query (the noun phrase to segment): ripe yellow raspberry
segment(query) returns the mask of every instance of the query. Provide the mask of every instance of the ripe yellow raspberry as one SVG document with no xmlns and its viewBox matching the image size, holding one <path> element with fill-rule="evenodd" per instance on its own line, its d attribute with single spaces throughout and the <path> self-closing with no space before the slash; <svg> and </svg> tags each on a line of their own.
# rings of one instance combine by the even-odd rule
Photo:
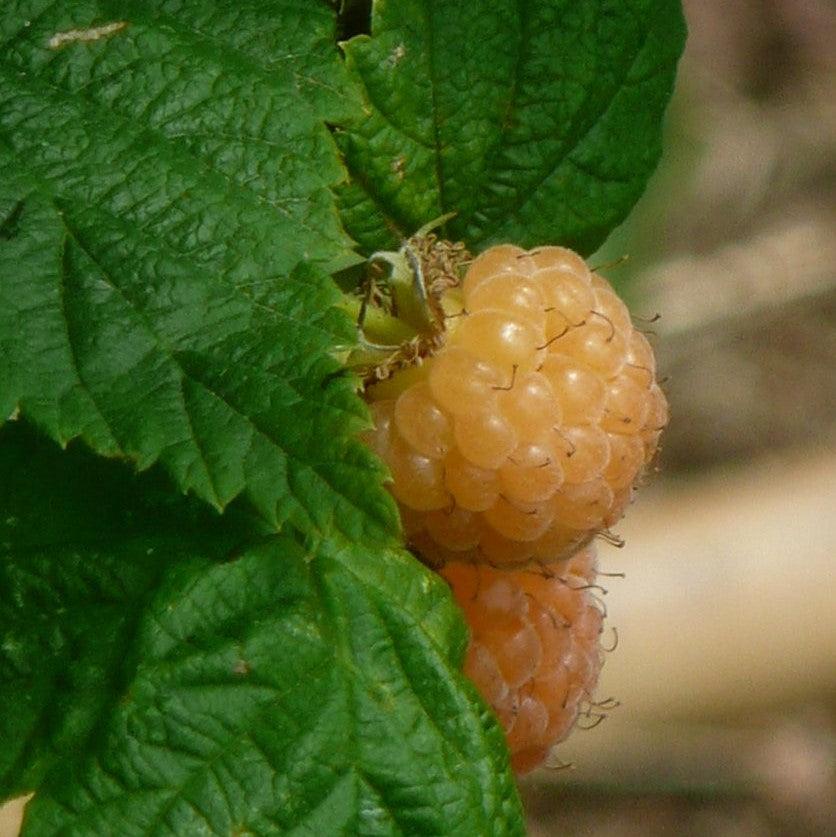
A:
<svg viewBox="0 0 836 837">
<path fill-rule="evenodd" d="M 442 283 L 433 308 L 439 327 L 432 333 L 418 362 L 367 388 L 375 425 L 366 440 L 388 464 L 410 544 L 431 564 L 465 561 L 508 567 L 563 559 L 620 519 L 638 477 L 653 456 L 667 418 L 667 402 L 656 380 L 654 354 L 644 335 L 633 327 L 627 308 L 603 277 L 591 272 L 582 258 L 566 248 L 550 246 L 526 251 L 508 244 L 487 249 L 470 264 L 463 278 Z"/>
<path fill-rule="evenodd" d="M 497 570 L 483 565 L 452 562 L 439 572 L 447 580 L 472 632 L 464 669 L 498 717 L 505 731 L 514 770 L 521 775 L 543 764 L 556 744 L 569 735 L 583 701 L 590 700 L 602 663 L 599 641 L 603 619 L 587 588 L 595 581 L 595 554 L 590 546 L 550 572 Z"/>
</svg>

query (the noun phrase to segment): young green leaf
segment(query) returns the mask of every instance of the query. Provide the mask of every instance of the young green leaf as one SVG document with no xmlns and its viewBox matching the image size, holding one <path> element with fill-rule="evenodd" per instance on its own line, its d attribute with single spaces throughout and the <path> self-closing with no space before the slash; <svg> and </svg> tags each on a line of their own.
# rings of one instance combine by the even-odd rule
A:
<svg viewBox="0 0 836 837">
<path fill-rule="evenodd" d="M 30 1 L 0 5 L 0 298 L 0 422 L 18 409 L 62 444 L 80 435 L 99 454 L 131 458 L 142 469 L 159 460 L 181 487 L 222 508 L 242 492 L 276 526 L 289 519 L 308 529 L 337 525 L 356 538 L 396 529 L 393 507 L 381 492 L 367 491 L 377 467 L 351 438 L 367 420 L 349 380 L 335 378 L 334 346 L 355 340 L 353 324 L 332 307 L 338 296 L 325 271 L 356 259 L 340 226 L 330 189 L 343 175 L 325 120 L 346 119 L 357 103 L 334 43 L 333 11 L 325 4 L 296 0 L 264 3 L 92 2 L 61 4 Z"/>
<path fill-rule="evenodd" d="M 443 583 L 407 556 L 392 550 L 368 551 L 335 536 L 306 544 L 292 534 L 259 536 L 235 510 L 221 518 L 190 501 L 173 498 L 150 477 L 131 478 L 123 466 L 98 460 L 74 446 L 64 453 L 13 423 L 0 434 L 0 684 L 0 785 L 3 795 L 38 788 L 26 816 L 24 834 L 263 834 L 290 831 L 309 834 L 520 834 L 519 805 L 500 732 L 458 672 L 466 638 Z"/>
<path fill-rule="evenodd" d="M 527 247 L 552 240 L 589 254 L 626 215 L 643 190 L 661 151 L 661 126 L 685 32 L 679 0 L 472 0 L 402 0 L 374 4 L 371 36 L 358 36 L 345 45 L 349 66 L 366 91 L 366 114 L 337 135 L 352 177 L 341 193 L 343 217 L 350 232 L 367 250 L 384 249 L 429 220 L 450 212 L 458 213 L 446 230 L 476 249 L 503 240 Z"/>
</svg>

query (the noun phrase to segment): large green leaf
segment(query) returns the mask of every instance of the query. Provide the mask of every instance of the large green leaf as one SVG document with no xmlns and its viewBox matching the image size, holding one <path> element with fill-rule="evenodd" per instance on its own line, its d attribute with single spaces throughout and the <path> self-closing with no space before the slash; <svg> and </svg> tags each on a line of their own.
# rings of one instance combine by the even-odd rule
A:
<svg viewBox="0 0 836 837">
<path fill-rule="evenodd" d="M 340 538 L 323 538 L 306 546 L 291 534 L 253 536 L 251 522 L 234 509 L 222 518 L 192 502 L 173 498 L 153 477 L 132 477 L 121 465 L 103 462 L 73 446 L 65 453 L 11 423 L 0 435 L 0 706 L 0 787 L 4 796 L 38 786 L 23 832 L 28 835 L 171 834 L 519 834 L 519 805 L 499 730 L 457 672 L 466 639 L 443 583 L 409 557 L 390 550 L 371 553 Z"/>
<path fill-rule="evenodd" d="M 342 193 L 343 216 L 350 232 L 369 250 L 387 247 L 428 221 L 449 212 L 458 213 L 446 231 L 476 248 L 498 241 L 512 241 L 524 246 L 555 241 L 589 254 L 625 216 L 643 190 L 661 151 L 661 123 L 685 36 L 679 0 L 402 0 L 374 3 L 371 37 L 361 35 L 345 44 L 348 64 L 366 91 L 366 114 L 338 136 L 352 180 Z"/>
<path fill-rule="evenodd" d="M 305 528 L 341 527 L 354 538 L 371 537 L 373 529 L 395 530 L 393 506 L 380 491 L 368 490 L 377 466 L 351 439 L 367 419 L 349 381 L 331 378 L 337 365 L 328 352 L 354 339 L 353 325 L 332 308 L 337 292 L 323 271 L 354 259 L 328 188 L 343 176 L 325 121 L 350 115 L 354 100 L 333 40 L 333 15 L 327 4 L 298 0 L 226 4 L 159 2 L 3 3 L 0 10 L 0 417 L 18 410 L 63 444 L 79 435 L 99 454 L 132 458 L 142 469 L 159 460 L 179 484 L 220 508 L 243 492 L 274 526 L 289 518 Z"/>
</svg>

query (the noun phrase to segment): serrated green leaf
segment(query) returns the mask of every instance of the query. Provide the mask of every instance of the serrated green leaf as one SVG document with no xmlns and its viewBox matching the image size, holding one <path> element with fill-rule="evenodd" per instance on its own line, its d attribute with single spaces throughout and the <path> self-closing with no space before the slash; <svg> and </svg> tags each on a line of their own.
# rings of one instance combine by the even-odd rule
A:
<svg viewBox="0 0 836 837">
<path fill-rule="evenodd" d="M 0 338 L 0 417 L 18 410 L 63 444 L 79 435 L 99 454 L 131 458 L 142 469 L 159 460 L 181 487 L 222 508 L 242 492 L 274 526 L 288 519 L 309 530 L 336 526 L 358 539 L 396 530 L 394 507 L 380 490 L 368 490 L 378 466 L 351 438 L 367 421 L 349 380 L 331 378 L 338 365 L 330 356 L 336 346 L 355 340 L 353 325 L 332 307 L 338 296 L 324 270 L 354 260 L 329 188 L 344 175 L 324 120 L 347 118 L 357 100 L 335 49 L 333 13 L 326 4 L 297 0 L 220 4 L 159 2 L 5 3 L 0 9 Z"/>
<path fill-rule="evenodd" d="M 527 246 L 557 241 L 588 255 L 624 217 L 642 192 L 661 152 L 661 124 L 684 39 L 684 24 L 679 0 L 422 0 L 374 3 L 371 37 L 359 36 L 345 45 L 349 66 L 366 91 L 366 114 L 337 135 L 352 177 L 342 192 L 342 213 L 348 229 L 368 251 L 389 247 L 430 220 L 452 211 L 458 213 L 446 230 L 476 249 L 504 240 Z"/>
<path fill-rule="evenodd" d="M 253 537 L 250 523 L 234 510 L 221 518 L 196 503 L 174 499 L 150 477 L 131 477 L 121 465 L 99 461 L 74 446 L 63 454 L 22 427 L 8 425 L 0 435 L 0 707 L 0 786 L 4 795 L 39 786 L 26 815 L 24 835 L 261 834 L 520 834 L 522 819 L 500 732 L 457 673 L 466 637 L 443 583 L 407 556 L 391 550 L 371 552 L 337 537 L 305 545 L 291 534 Z"/>
</svg>

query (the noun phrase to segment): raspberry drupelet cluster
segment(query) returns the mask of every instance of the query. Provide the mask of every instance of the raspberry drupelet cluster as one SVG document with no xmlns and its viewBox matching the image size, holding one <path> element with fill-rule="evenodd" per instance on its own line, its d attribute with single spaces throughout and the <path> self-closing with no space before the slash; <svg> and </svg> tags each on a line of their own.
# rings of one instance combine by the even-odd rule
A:
<svg viewBox="0 0 836 837">
<path fill-rule="evenodd" d="M 589 269 L 582 257 L 564 247 L 548 246 L 526 251 L 508 244 L 490 248 L 459 271 L 456 259 L 448 259 L 440 278 L 416 277 L 427 307 L 426 326 L 410 342 L 409 362 L 387 360 L 367 381 L 366 394 L 375 424 L 365 439 L 389 466 L 408 545 L 447 579 L 473 633 L 466 669 L 504 724 L 516 770 L 523 773 L 537 765 L 572 726 L 580 700 L 589 698 L 600 666 L 598 643 L 602 619 L 586 589 L 595 581 L 595 562 L 589 543 L 617 522 L 630 502 L 637 481 L 652 460 L 668 416 L 666 399 L 657 382 L 654 354 L 645 336 L 633 326 L 628 310 L 605 279 Z M 425 255 L 433 253 L 433 238 L 418 241 Z"/>
<path fill-rule="evenodd" d="M 440 569 L 464 614 L 472 635 L 463 667 L 497 715 L 505 731 L 513 768 L 520 775 L 544 763 L 555 744 L 567 736 L 578 716 L 582 702 L 589 699 L 598 677 L 602 659 L 599 643 L 603 617 L 586 590 L 595 580 L 595 550 L 591 545 L 580 550 L 559 569 L 561 576 L 527 571 L 505 571 L 478 564 L 453 562 Z"/>
<path fill-rule="evenodd" d="M 420 365 L 420 376 L 399 392 L 390 385 L 369 388 L 375 428 L 368 441 L 387 463 L 393 475 L 392 491 L 400 504 L 409 541 L 426 561 L 439 566 L 456 559 L 509 567 L 558 560 L 616 522 L 630 500 L 635 480 L 655 453 L 660 431 L 668 418 L 665 398 L 655 379 L 654 355 L 644 335 L 633 327 L 626 307 L 603 278 L 591 272 L 580 257 L 563 247 L 545 247 L 528 252 L 506 245 L 492 248 L 473 261 L 460 287 L 460 316 L 447 316 L 446 343 Z"/>
</svg>

